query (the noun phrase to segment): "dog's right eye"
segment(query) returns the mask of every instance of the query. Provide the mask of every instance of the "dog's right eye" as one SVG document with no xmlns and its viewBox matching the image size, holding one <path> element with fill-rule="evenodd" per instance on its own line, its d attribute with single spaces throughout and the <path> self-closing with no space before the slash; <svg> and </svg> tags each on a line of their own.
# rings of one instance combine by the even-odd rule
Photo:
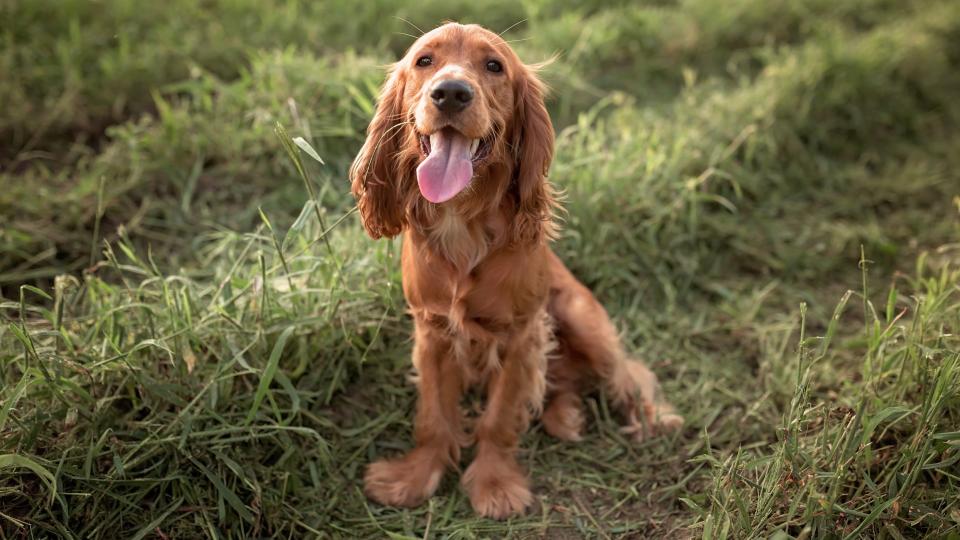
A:
<svg viewBox="0 0 960 540">
<path fill-rule="evenodd" d="M 429 56 L 422 56 L 417 60 L 416 65 L 418 67 L 427 67 L 431 65 L 432 65 L 432 58 Z"/>
</svg>

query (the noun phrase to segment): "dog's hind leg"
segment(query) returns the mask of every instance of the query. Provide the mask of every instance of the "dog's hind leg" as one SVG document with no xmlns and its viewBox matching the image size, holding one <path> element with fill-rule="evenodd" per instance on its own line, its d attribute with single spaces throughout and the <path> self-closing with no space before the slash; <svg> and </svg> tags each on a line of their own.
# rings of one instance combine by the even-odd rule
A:
<svg viewBox="0 0 960 540">
<path fill-rule="evenodd" d="M 552 289 L 549 310 L 553 318 L 562 356 L 557 363 L 552 361 L 551 370 L 556 365 L 565 372 L 591 375 L 601 384 L 612 403 L 622 414 L 625 422 L 624 431 L 639 442 L 647 437 L 678 430 L 683 424 L 683 419 L 661 394 L 656 376 L 644 363 L 627 357 L 614 326 L 605 310 L 588 289 L 576 280 L 556 256 L 552 254 Z M 553 397 L 559 407 L 572 399 L 561 393 Z M 547 413 L 551 410 L 552 401 L 547 404 Z M 555 374 L 548 372 L 548 381 Z M 552 429 L 547 425 L 548 433 Z"/>
<path fill-rule="evenodd" d="M 581 396 L 585 380 L 590 378 L 589 370 L 584 369 L 587 365 L 585 360 L 571 357 L 575 353 L 563 342 L 558 339 L 557 348 L 551 356 L 548 363 L 547 381 L 548 387 L 546 403 L 541 419 L 545 431 L 558 439 L 570 441 L 580 441 L 585 421 Z"/>
</svg>

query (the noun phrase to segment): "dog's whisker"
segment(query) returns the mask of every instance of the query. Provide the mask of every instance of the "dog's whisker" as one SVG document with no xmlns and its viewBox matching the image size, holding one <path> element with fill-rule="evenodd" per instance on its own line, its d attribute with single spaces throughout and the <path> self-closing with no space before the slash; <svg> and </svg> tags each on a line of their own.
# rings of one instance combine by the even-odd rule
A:
<svg viewBox="0 0 960 540">
<path fill-rule="evenodd" d="M 526 22 L 530 19 L 526 18 L 525 18 L 518 21 L 510 26 L 504 30 L 498 33 L 498 36 L 502 36 L 517 26 Z"/>
<path fill-rule="evenodd" d="M 363 176 L 365 180 L 369 175 L 372 164 L 376 162 L 376 158 L 381 150 L 383 145 L 393 139 L 397 134 L 401 133 L 400 128 L 411 123 L 412 122 L 400 122 L 385 130 L 380 137 L 369 161 L 370 164 L 364 172 Z M 388 134 L 390 137 L 386 138 Z"/>
<path fill-rule="evenodd" d="M 410 21 L 404 18 L 394 14 L 394 18 L 406 23 L 412 27 L 419 32 L 421 36 L 426 33 L 423 30 Z M 415 40 L 419 38 L 419 36 L 412 36 Z M 408 35 L 410 34 L 405 34 Z"/>
</svg>

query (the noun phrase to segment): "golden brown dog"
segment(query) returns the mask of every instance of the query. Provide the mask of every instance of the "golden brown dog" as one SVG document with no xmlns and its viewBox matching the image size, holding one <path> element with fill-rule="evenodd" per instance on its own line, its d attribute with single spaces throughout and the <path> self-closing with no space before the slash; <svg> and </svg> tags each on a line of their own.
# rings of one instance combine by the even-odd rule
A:
<svg viewBox="0 0 960 540">
<path fill-rule="evenodd" d="M 497 519 L 522 512 L 532 501 L 525 473 L 515 459 L 518 443 L 531 418 L 541 413 L 545 431 L 564 440 L 579 440 L 584 421 L 580 395 L 601 383 L 625 420 L 625 430 L 638 438 L 678 428 L 684 422 L 668 403 L 658 398 L 656 376 L 639 361 L 628 359 L 605 311 L 588 289 L 578 282 L 548 246 L 555 233 L 553 217 L 557 202 L 546 176 L 553 156 L 554 132 L 544 102 L 544 88 L 533 68 L 522 63 L 504 39 L 480 26 L 449 23 L 422 36 L 391 69 L 364 144 L 349 173 L 366 231 L 374 238 L 403 234 L 402 260 L 403 288 L 414 320 L 415 338 L 413 357 L 419 394 L 415 422 L 415 447 L 402 457 L 374 462 L 365 473 L 365 490 L 369 497 L 386 505 L 415 506 L 432 496 L 447 468 L 458 468 L 461 447 L 476 444 L 475 458 L 461 478 L 475 511 Z M 485 409 L 468 431 L 460 406 L 463 391 L 477 384 L 486 394 Z"/>
</svg>

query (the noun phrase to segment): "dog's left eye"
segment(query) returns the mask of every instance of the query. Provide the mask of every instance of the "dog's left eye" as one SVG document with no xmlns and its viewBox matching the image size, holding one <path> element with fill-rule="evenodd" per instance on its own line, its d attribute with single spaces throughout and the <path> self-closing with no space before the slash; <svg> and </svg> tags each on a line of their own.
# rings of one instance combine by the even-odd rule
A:
<svg viewBox="0 0 960 540">
<path fill-rule="evenodd" d="M 491 72 L 498 73 L 502 72 L 503 68 L 502 64 L 498 61 L 494 60 L 489 60 L 486 65 L 486 69 Z"/>
</svg>

